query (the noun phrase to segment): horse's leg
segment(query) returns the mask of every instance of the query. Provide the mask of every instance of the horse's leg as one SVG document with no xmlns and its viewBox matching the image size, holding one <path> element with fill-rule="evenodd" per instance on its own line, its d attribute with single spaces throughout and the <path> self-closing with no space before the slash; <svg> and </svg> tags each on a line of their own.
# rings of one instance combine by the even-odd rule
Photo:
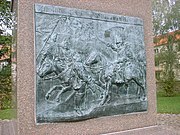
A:
<svg viewBox="0 0 180 135">
<path fill-rule="evenodd" d="M 105 84 L 105 79 L 103 75 L 103 73 L 105 72 L 101 71 L 98 76 L 98 81 L 103 87 L 104 82 Z"/>
<path fill-rule="evenodd" d="M 60 99 L 60 96 L 61 94 L 71 90 L 71 86 L 66 86 L 68 87 L 63 87 L 60 91 L 60 93 L 59 91 L 55 99 L 58 103 Z"/>
<path fill-rule="evenodd" d="M 138 86 L 137 89 L 137 93 L 136 94 L 138 99 L 140 99 L 141 96 L 140 95 L 142 88 Z"/>
<path fill-rule="evenodd" d="M 81 116 L 82 114 L 83 116 L 82 108 L 85 108 L 83 107 L 85 106 L 81 107 L 81 103 L 83 106 L 84 101 L 83 101 L 85 96 L 85 92 L 80 93 L 82 92 L 78 93 L 80 92 L 76 91 L 75 96 L 74 102 L 75 106 L 75 110 L 77 113 L 77 114 Z"/>
<path fill-rule="evenodd" d="M 144 98 L 146 97 L 145 92 L 145 87 L 143 83 L 143 82 L 138 81 L 138 79 L 133 78 L 134 81 L 139 87 L 137 91 L 137 95 L 139 99 L 141 97 L 140 93 L 141 95 L 141 91 Z"/>
<path fill-rule="evenodd" d="M 110 96 L 109 98 L 110 94 L 109 96 L 109 91 L 111 83 L 111 80 L 109 80 L 106 84 L 105 92 L 103 94 L 103 98 L 100 104 L 101 105 L 103 105 L 110 100 Z"/>
<path fill-rule="evenodd" d="M 118 83 L 115 83 L 111 86 L 115 85 L 113 86 L 116 87 L 116 92 L 115 90 L 116 96 L 120 97 L 120 92 L 122 84 Z"/>
<path fill-rule="evenodd" d="M 140 93 L 142 88 L 136 83 L 137 85 L 137 93 L 136 94 L 137 98 L 140 98 Z"/>
<path fill-rule="evenodd" d="M 46 93 L 45 98 L 47 101 L 51 95 L 53 91 L 57 90 L 62 89 L 63 86 L 61 85 L 57 85 L 55 86 L 54 86 Z"/>
<path fill-rule="evenodd" d="M 72 98 L 76 92 L 74 91 L 66 98 L 65 102 L 66 102 Z"/>
<path fill-rule="evenodd" d="M 126 94 L 124 95 L 128 96 L 129 92 L 129 87 L 128 82 L 125 82 L 124 87 L 125 85 Z"/>
</svg>

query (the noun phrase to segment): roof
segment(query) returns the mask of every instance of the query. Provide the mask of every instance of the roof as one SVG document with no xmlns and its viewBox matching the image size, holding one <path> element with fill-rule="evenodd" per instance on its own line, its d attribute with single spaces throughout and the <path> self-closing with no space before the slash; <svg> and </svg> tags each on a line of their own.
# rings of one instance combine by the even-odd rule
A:
<svg viewBox="0 0 180 135">
<path fill-rule="evenodd" d="M 174 42 L 180 41 L 180 30 L 175 31 L 171 32 L 170 32 L 166 34 L 161 35 L 154 37 L 153 41 L 154 39 L 154 46 L 158 46 L 167 44 L 168 42 L 168 36 L 172 36 L 174 38 Z"/>
<path fill-rule="evenodd" d="M 9 59 L 11 57 L 7 54 L 4 54 L 4 55 L 0 57 L 0 61 L 5 61 Z M 3 46 L 1 44 L 0 46 L 0 50 L 1 50 Z"/>
</svg>

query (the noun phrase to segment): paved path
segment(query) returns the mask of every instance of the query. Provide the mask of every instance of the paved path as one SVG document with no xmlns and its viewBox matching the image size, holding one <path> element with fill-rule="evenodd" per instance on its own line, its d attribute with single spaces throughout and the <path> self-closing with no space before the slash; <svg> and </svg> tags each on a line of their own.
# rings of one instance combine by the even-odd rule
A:
<svg viewBox="0 0 180 135">
<path fill-rule="evenodd" d="M 163 126 L 157 125 L 158 126 L 154 126 L 141 128 L 130 130 L 129 130 L 118 132 L 106 134 L 102 134 L 105 135 L 180 135 L 180 132 L 176 130 L 175 130 L 171 127 L 167 126 Z"/>
<path fill-rule="evenodd" d="M 180 135 L 180 114 L 159 114 L 157 115 L 158 125 L 149 127 L 147 127 L 136 129 L 124 131 L 112 133 L 106 134 L 102 134 L 105 135 Z M 16 131 L 16 124 L 15 120 L 2 120 L 4 121 L 0 121 L 0 135 L 15 135 Z"/>
<path fill-rule="evenodd" d="M 179 130 L 180 132 L 180 114 L 158 114 L 157 117 L 157 124 L 160 125 L 168 126 L 172 128 L 174 128 L 174 130 Z"/>
<path fill-rule="evenodd" d="M 136 129 L 124 131 L 113 133 L 105 134 L 108 135 L 180 135 L 180 114 L 157 114 L 157 126 L 147 127 Z"/>
<path fill-rule="evenodd" d="M 15 120 L 2 120 L 4 121 L 0 121 L 0 135 L 16 135 L 16 124 Z"/>
</svg>

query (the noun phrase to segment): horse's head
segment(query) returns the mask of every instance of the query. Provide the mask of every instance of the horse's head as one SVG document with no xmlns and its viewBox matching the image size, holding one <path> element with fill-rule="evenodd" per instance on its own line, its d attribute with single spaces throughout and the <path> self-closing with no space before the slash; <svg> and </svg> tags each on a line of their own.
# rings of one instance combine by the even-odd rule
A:
<svg viewBox="0 0 180 135">
<path fill-rule="evenodd" d="M 37 74 L 38 74 L 40 78 L 42 78 L 46 77 L 46 76 L 51 74 L 53 73 L 57 75 L 64 71 L 67 67 L 64 61 L 64 59 L 60 59 L 59 57 L 48 58 L 47 56 L 47 58 L 40 62 L 37 72 Z"/>
<path fill-rule="evenodd" d="M 53 71 L 53 62 L 50 60 L 45 60 L 42 62 L 41 63 L 38 68 L 37 70 L 37 74 L 38 74 L 40 78 L 43 78 L 48 75 L 52 73 Z"/>
</svg>

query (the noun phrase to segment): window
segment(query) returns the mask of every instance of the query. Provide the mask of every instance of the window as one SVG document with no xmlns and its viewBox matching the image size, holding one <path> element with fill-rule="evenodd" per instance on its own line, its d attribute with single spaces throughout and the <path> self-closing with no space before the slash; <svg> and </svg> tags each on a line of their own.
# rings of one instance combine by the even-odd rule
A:
<svg viewBox="0 0 180 135">
<path fill-rule="evenodd" d="M 157 47 L 156 49 L 154 49 L 155 54 L 159 53 L 159 51 Z"/>
</svg>

